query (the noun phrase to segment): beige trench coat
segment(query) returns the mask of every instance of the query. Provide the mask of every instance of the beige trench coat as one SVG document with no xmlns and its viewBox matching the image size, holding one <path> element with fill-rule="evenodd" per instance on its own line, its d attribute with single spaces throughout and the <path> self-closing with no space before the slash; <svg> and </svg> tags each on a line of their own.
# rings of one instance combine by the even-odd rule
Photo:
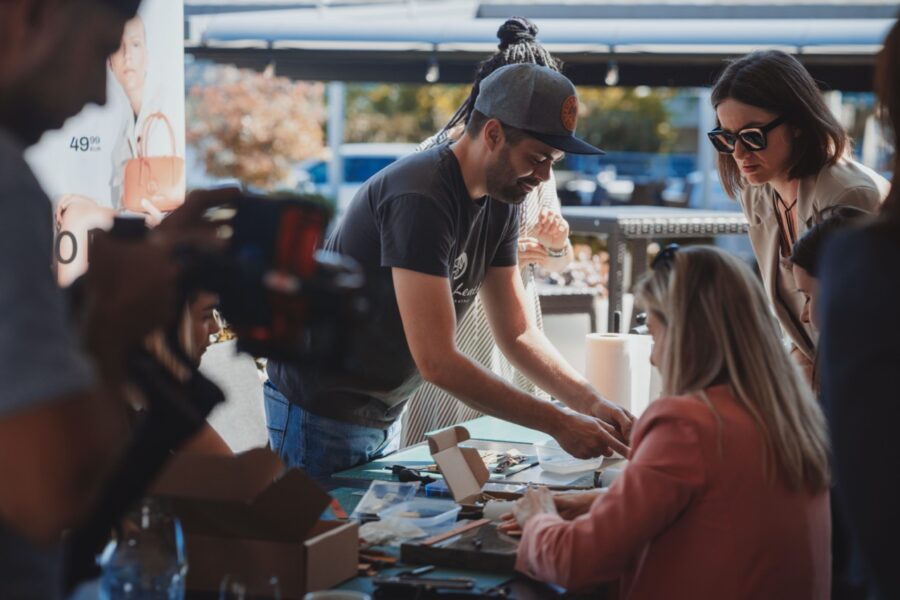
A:
<svg viewBox="0 0 900 600">
<path fill-rule="evenodd" d="M 779 255 L 779 225 L 773 203 L 775 191 L 770 184 L 755 186 L 746 186 L 742 192 L 740 202 L 749 224 L 749 234 L 768 298 L 786 336 L 810 361 L 814 361 L 816 337 L 815 331 L 807 324 L 802 323 L 799 316 L 805 302 L 803 295 L 793 286 L 789 289 L 782 289 L 779 280 L 794 281 L 789 262 Z M 827 167 L 814 176 L 801 180 L 798 190 L 797 206 L 798 236 L 802 237 L 818 220 L 824 210 L 832 206 L 849 205 L 874 213 L 887 194 L 890 184 L 875 172 L 853 161 L 843 159 L 831 167 Z"/>
</svg>

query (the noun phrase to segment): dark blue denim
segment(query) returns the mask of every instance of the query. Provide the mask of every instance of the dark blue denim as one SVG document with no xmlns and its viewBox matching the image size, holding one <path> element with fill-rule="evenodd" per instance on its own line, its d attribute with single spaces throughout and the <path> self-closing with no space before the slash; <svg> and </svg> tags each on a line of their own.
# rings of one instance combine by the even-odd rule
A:
<svg viewBox="0 0 900 600">
<path fill-rule="evenodd" d="M 332 474 L 379 458 L 398 449 L 400 438 L 400 424 L 399 420 L 387 430 L 356 425 L 317 415 L 291 402 L 273 385 L 268 380 L 264 386 L 264 401 L 270 446 L 288 466 L 303 468 L 311 476 L 326 483 Z"/>
</svg>

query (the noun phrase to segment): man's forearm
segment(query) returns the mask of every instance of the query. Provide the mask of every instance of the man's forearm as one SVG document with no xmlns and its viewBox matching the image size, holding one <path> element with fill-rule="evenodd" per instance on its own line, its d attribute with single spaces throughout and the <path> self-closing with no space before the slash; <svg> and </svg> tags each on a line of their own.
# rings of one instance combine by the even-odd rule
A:
<svg viewBox="0 0 900 600">
<path fill-rule="evenodd" d="M 566 361 L 540 330 L 535 327 L 529 327 L 523 334 L 510 343 L 503 343 L 498 340 L 498 344 L 509 361 L 521 372 L 540 388 L 546 391 L 573 409 L 586 414 L 590 413 L 590 408 L 598 399 L 596 391 L 583 376 Z"/>
<path fill-rule="evenodd" d="M 457 352 L 441 362 L 441 366 L 436 372 L 425 374 L 428 381 L 443 389 L 469 406 L 489 415 L 547 433 L 552 436 L 556 435 L 557 424 L 561 422 L 562 410 L 550 403 L 530 395 L 489 371 L 463 354 Z"/>
</svg>

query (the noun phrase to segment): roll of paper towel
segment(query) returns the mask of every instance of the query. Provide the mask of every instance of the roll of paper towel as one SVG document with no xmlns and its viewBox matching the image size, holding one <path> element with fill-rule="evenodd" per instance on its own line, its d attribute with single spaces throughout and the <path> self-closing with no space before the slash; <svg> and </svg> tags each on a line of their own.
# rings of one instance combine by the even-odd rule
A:
<svg viewBox="0 0 900 600">
<path fill-rule="evenodd" d="M 652 339 L 649 335 L 626 334 L 605 334 L 594 333 L 586 335 L 585 372 L 589 382 L 607 398 L 639 417 L 651 400 L 651 380 L 653 367 L 650 363 L 650 356 L 652 348 Z"/>
</svg>

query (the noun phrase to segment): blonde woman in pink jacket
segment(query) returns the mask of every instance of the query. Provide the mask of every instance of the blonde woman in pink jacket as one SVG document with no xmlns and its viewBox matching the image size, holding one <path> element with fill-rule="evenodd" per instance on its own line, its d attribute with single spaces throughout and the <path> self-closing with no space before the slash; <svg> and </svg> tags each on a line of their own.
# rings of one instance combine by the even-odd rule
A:
<svg viewBox="0 0 900 600">
<path fill-rule="evenodd" d="M 637 297 L 648 312 L 648 325 L 654 341 L 652 360 L 664 377 L 664 397 L 652 403 L 636 425 L 627 467 L 606 493 L 553 496 L 547 489 L 532 490 L 517 504 L 508 526 L 523 528 L 516 569 L 537 579 L 579 590 L 618 580 L 623 599 L 826 599 L 830 589 L 830 540 L 828 444 L 823 415 L 782 343 L 763 290 L 750 269 L 729 254 L 710 247 L 668 248 L 660 253 L 651 272 L 639 283 Z"/>
</svg>

